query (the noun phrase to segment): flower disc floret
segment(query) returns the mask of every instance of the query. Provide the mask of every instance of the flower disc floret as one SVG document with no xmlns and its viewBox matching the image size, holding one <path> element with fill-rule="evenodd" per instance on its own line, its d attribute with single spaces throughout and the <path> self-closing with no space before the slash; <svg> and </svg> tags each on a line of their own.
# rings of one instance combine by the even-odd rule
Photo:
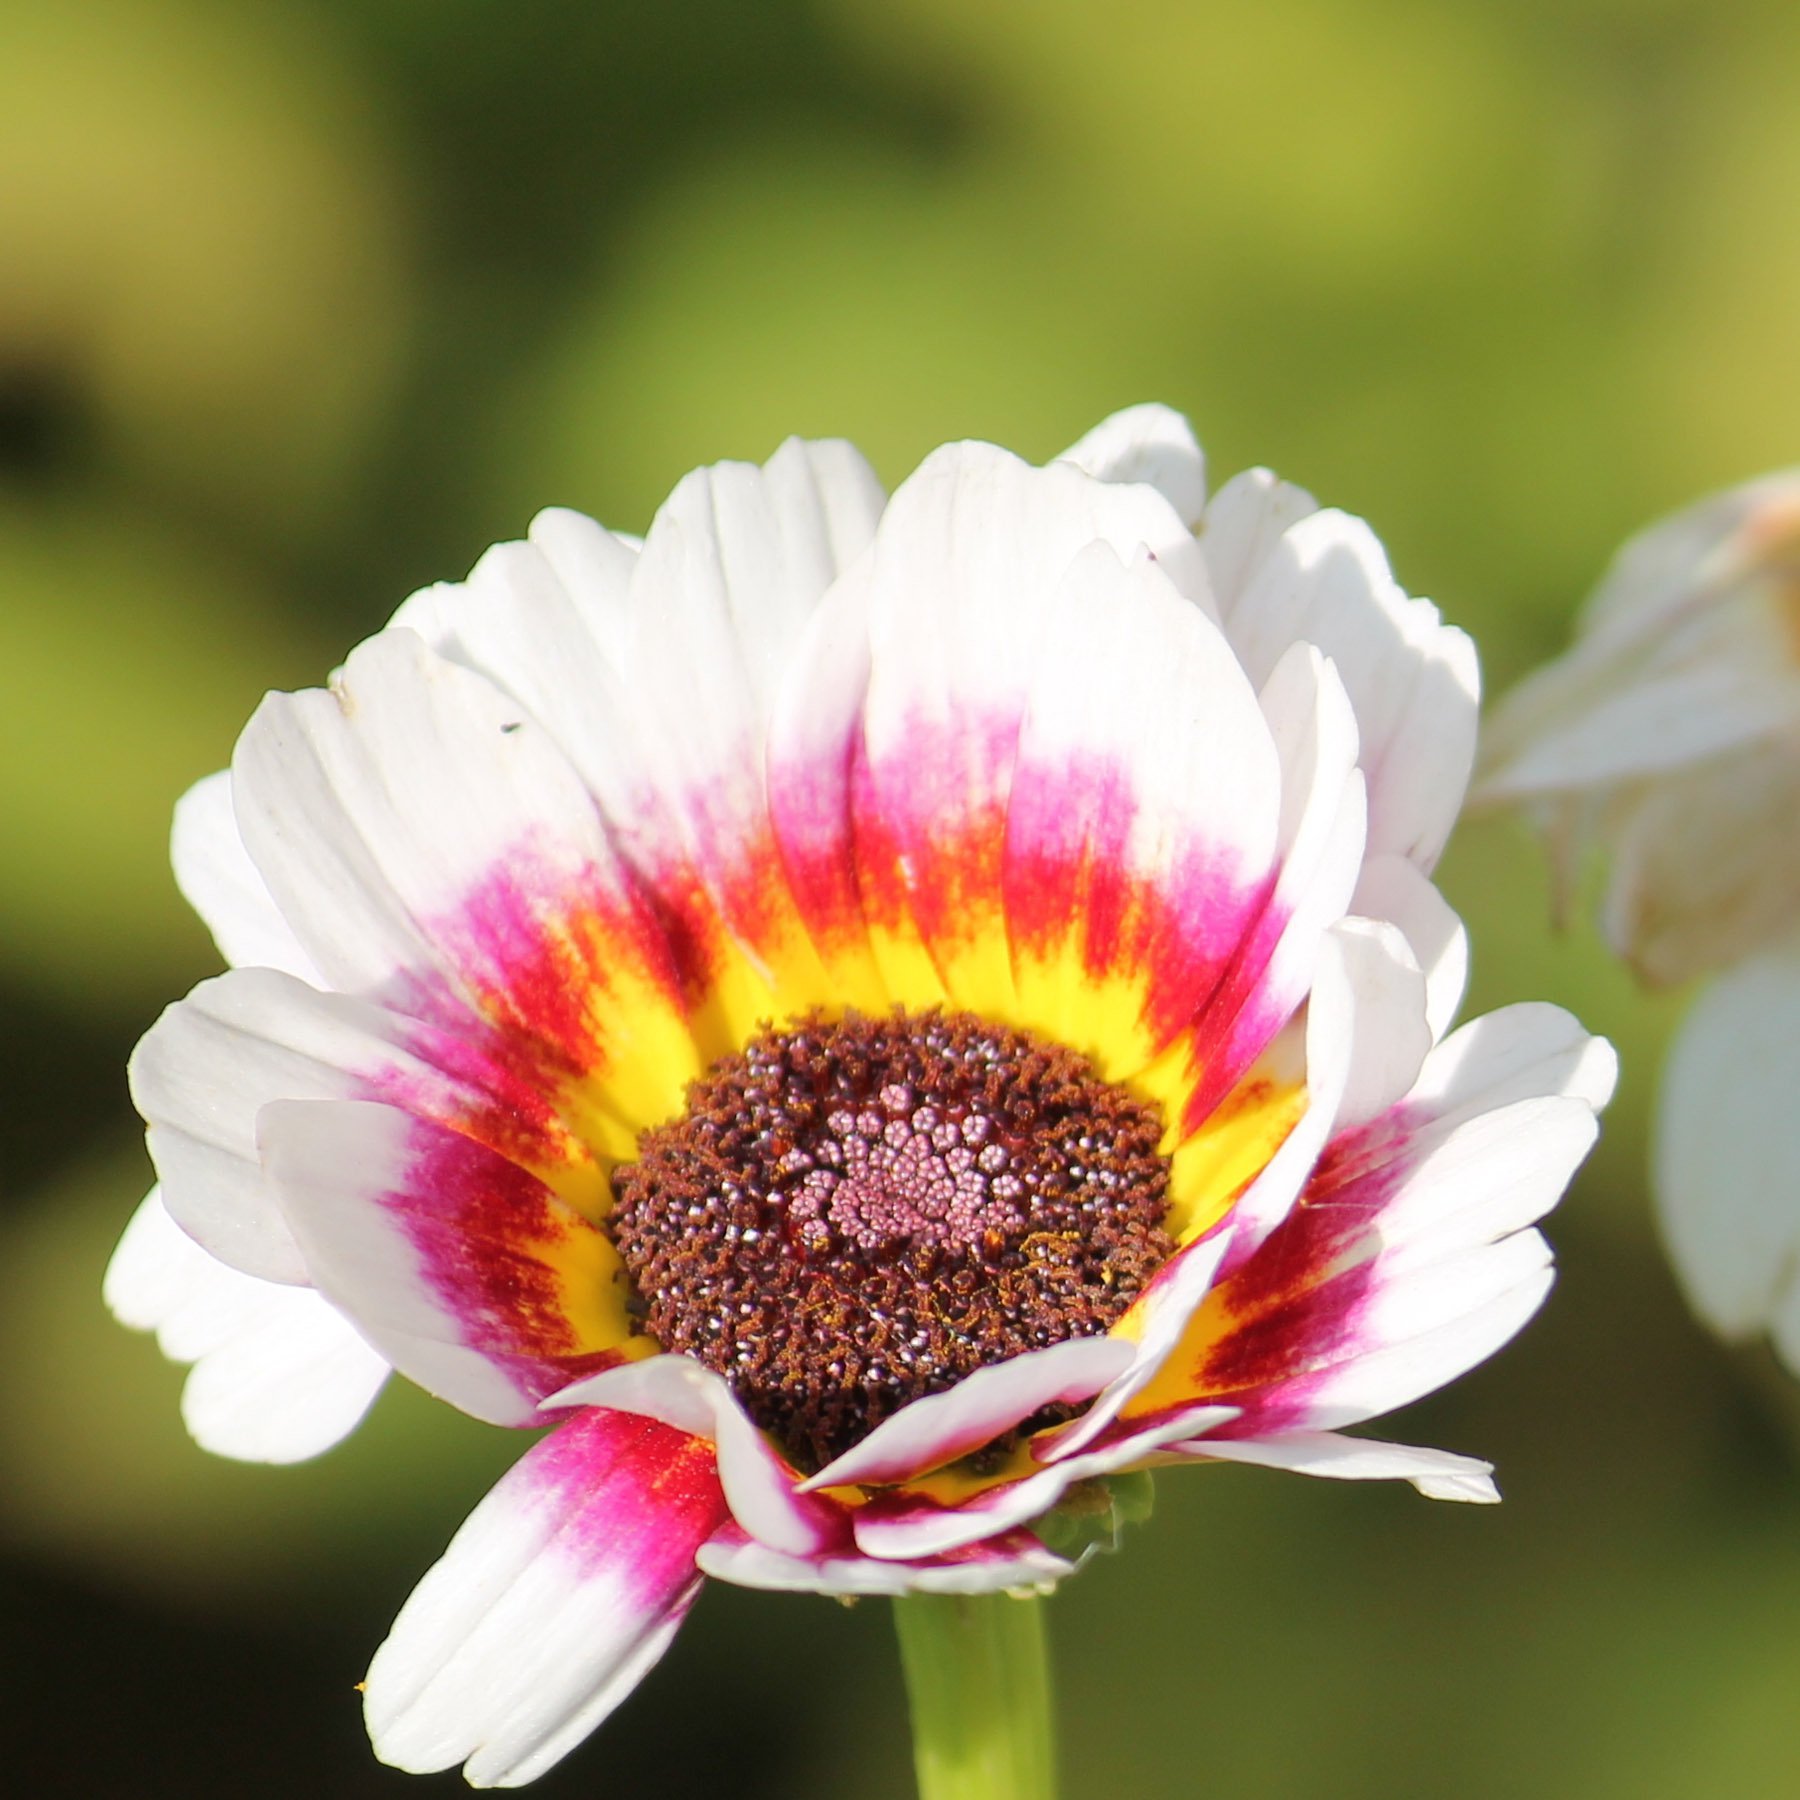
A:
<svg viewBox="0 0 1800 1800">
<path fill-rule="evenodd" d="M 752 1417 L 803 1463 L 820 1467 L 911 1401 L 948 1388 L 978 1368 L 1076 1337 L 1104 1334 L 1176 1247 L 1163 1227 L 1169 1176 L 1158 1109 L 1099 1079 L 1076 1053 L 963 1013 L 898 1011 L 886 1017 L 811 1018 L 792 1030 L 765 1032 L 690 1087 L 686 1115 L 643 1136 L 639 1159 L 615 1172 L 618 1203 L 610 1225 L 653 1337 L 724 1375 Z"/>
</svg>

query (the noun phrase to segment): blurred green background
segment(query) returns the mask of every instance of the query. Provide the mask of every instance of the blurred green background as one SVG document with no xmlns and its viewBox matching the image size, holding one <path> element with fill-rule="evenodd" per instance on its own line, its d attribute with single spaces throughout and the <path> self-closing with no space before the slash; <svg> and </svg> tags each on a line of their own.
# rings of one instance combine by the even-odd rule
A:
<svg viewBox="0 0 1800 1800">
<path fill-rule="evenodd" d="M 0 1009 L 0 1730 L 9 1794 L 314 1796 L 438 1791 L 371 1762 L 351 1687 L 401 1599 L 520 1441 L 396 1393 L 350 1445 L 300 1470 L 239 1468 L 193 1450 L 175 1415 L 180 1374 L 100 1312 L 99 1271 L 147 1176 L 121 1073 L 135 1035 L 217 960 L 166 874 L 168 809 L 186 783 L 219 765 L 263 689 L 311 684 L 417 584 L 455 574 L 551 501 L 635 530 L 689 465 L 768 452 L 789 431 L 852 436 L 892 483 L 938 440 L 976 434 L 1046 457 L 1119 404 L 1161 397 L 1193 415 L 1219 476 L 1260 460 L 1374 521 L 1404 582 L 1476 633 L 1494 691 L 1562 644 L 1572 607 L 1625 533 L 1690 496 L 1800 455 L 1800 12 L 1785 0 L 1265 0 L 1259 5 L 1017 0 L 7 0 L 0 8 Z M 1163 1477 L 1153 1521 L 1055 1603 L 1069 1794 L 1760 1796 L 1800 1792 L 1800 1482 L 1791 1385 L 1704 1338 L 1677 1303 L 1646 1212 L 1642 1144 L 1662 1043 L 1682 1001 L 1636 996 L 1583 921 L 1553 938 L 1540 855 L 1510 823 L 1465 827 L 1443 877 L 1474 932 L 1474 1006 L 1551 995 L 1618 1039 L 1627 1076 L 1601 1152 L 1553 1227 L 1565 1273 L 1545 1315 L 1507 1355 L 1394 1424 L 1393 1434 L 1495 1457 L 1509 1503 L 1495 1512 L 1239 1469 Z M 664 1668 L 541 1792 L 900 1797 L 910 1787 L 885 1610 L 712 1589 Z"/>
</svg>

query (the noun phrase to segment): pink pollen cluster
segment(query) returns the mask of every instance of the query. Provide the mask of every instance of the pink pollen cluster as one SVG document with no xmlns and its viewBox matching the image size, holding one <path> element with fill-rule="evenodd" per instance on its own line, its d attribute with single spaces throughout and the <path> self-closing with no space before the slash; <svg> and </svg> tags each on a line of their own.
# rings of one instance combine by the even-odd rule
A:
<svg viewBox="0 0 1800 1800">
<path fill-rule="evenodd" d="M 1008 1172 L 1009 1154 L 992 1136 L 991 1120 L 976 1112 L 948 1118 L 937 1106 L 919 1104 L 912 1087 L 892 1082 L 878 1093 L 879 1109 L 836 1109 L 826 1117 L 827 1134 L 809 1151 L 794 1154 L 812 1165 L 789 1202 L 788 1213 L 802 1245 L 816 1253 L 829 1249 L 832 1230 L 867 1252 L 897 1239 L 956 1248 L 976 1246 L 991 1231 L 1010 1233 L 1023 1227 L 1022 1183 Z"/>
</svg>

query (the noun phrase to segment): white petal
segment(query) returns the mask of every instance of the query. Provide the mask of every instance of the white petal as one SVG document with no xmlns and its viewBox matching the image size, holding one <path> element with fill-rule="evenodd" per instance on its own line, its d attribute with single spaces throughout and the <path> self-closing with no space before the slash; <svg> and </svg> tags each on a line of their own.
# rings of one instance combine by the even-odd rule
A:
<svg viewBox="0 0 1800 1800">
<path fill-rule="evenodd" d="M 1258 924 L 1277 857 L 1283 769 L 1256 697 L 1215 624 L 1176 591 L 1158 565 L 1144 558 L 1127 569 L 1104 544 L 1079 555 L 1041 619 L 1007 802 L 1002 880 L 1015 969 L 1025 1015 L 1035 1027 L 1091 1056 L 1103 1047 L 1081 1036 L 1095 1012 L 1091 980 L 1068 971 L 1108 967 L 1141 974 L 1148 990 L 1142 1019 L 1130 1021 L 1146 1064 L 1182 1032 Z M 1135 1069 L 1102 1066 L 1108 1078 L 1127 1078 Z"/>
<path fill-rule="evenodd" d="M 1355 1011 L 1353 968 L 1358 948 L 1334 933 L 1328 937 L 1306 1023 L 1308 1106 L 1305 1112 L 1217 1230 L 1188 1244 L 1158 1275 L 1145 1295 L 1146 1313 L 1132 1366 L 1104 1390 L 1083 1416 L 1043 1440 L 1038 1454 L 1054 1464 L 1100 1441 L 1139 1444 L 1163 1441 L 1166 1419 L 1158 1412 L 1141 1427 L 1114 1425 L 1123 1411 L 1154 1379 L 1186 1335 L 1191 1321 L 1213 1286 L 1255 1259 L 1255 1252 L 1290 1213 L 1329 1138 L 1350 1077 Z"/>
<path fill-rule="evenodd" d="M 764 746 L 776 692 L 793 659 L 796 641 L 835 578 L 864 551 L 882 509 L 882 492 L 868 466 L 848 444 L 789 440 L 764 467 L 729 462 L 689 474 L 661 508 L 639 555 L 579 515 L 551 512 L 534 521 L 531 543 L 499 546 L 485 556 L 465 584 L 416 596 L 395 622 L 416 625 L 449 654 L 491 676 L 560 743 L 599 801 L 623 859 L 680 914 L 676 934 L 704 945 L 723 929 L 758 967 L 792 945 L 765 940 L 800 935 L 783 914 L 770 921 L 768 875 L 774 856 L 764 784 Z"/>
<path fill-rule="evenodd" d="M 1451 1124 L 1412 1103 L 1400 1110 L 1390 1137 L 1366 1167 L 1383 1170 L 1391 1189 L 1382 1203 L 1380 1235 L 1388 1268 L 1396 1270 L 1497 1239 L 1537 1221 L 1555 1204 L 1597 1137 L 1593 1108 L 1577 1096 L 1547 1095 L 1493 1108 Z"/>
<path fill-rule="evenodd" d="M 1388 853 L 1370 858 L 1364 867 L 1349 908 L 1360 916 L 1390 921 L 1401 929 L 1426 979 L 1427 1017 L 1433 1040 L 1443 1037 L 1460 1006 L 1467 980 L 1469 955 L 1467 935 L 1460 919 L 1433 884 L 1409 859 Z"/>
<path fill-rule="evenodd" d="M 583 1370 L 580 1358 L 612 1348 L 584 1343 L 568 1317 L 582 1290 L 608 1281 L 617 1256 L 595 1227 L 565 1207 L 538 1178 L 468 1136 L 395 1107 L 358 1101 L 281 1100 L 263 1107 L 256 1126 L 262 1161 L 315 1284 L 402 1373 L 441 1398 L 489 1422 L 520 1425 L 538 1422 L 537 1402 Z"/>
<path fill-rule="evenodd" d="M 1349 1079 L 1354 1029 L 1352 951 L 1336 935 L 1328 939 L 1307 1020 L 1308 1108 L 1217 1230 L 1188 1244 L 1158 1275 L 1145 1295 L 1146 1314 L 1131 1367 L 1106 1388 L 1082 1417 L 1045 1439 L 1039 1453 L 1052 1463 L 1075 1455 L 1108 1434 L 1123 1410 L 1151 1383 L 1181 1341 L 1206 1294 L 1229 1271 L 1251 1260 L 1255 1251 L 1288 1214 L 1329 1138 Z M 1162 1420 L 1154 1419 L 1144 1432 L 1159 1433 Z"/>
<path fill-rule="evenodd" d="M 1607 1104 L 1617 1080 L 1617 1057 L 1606 1040 L 1592 1036 L 1567 1012 L 1550 1004 L 1531 1002 L 1501 1008 L 1461 1027 L 1435 1049 L 1423 1067 L 1412 1099 L 1442 1125 L 1522 1100 L 1549 1095 L 1568 1095 L 1596 1112 Z"/>
<path fill-rule="evenodd" d="M 1522 742 L 1516 757 L 1496 767 L 1479 792 L 1484 804 L 1662 774 L 1719 756 L 1789 725 L 1800 715 L 1800 697 L 1765 668 L 1706 665 L 1635 677 L 1622 670 L 1602 689 L 1586 674 L 1576 690 L 1567 665 L 1552 664 L 1517 688 L 1497 714 L 1493 737 L 1502 744 L 1525 738 L 1524 716 L 1543 721 L 1542 732 Z M 1559 718 L 1554 727 L 1545 716 L 1554 705 Z"/>
<path fill-rule="evenodd" d="M 508 949 L 523 930 L 576 904 L 618 898 L 624 883 L 586 785 L 542 729 L 489 681 L 435 655 L 409 630 L 388 630 L 353 651 L 334 690 L 269 695 L 241 737 L 233 765 L 234 795 L 245 843 L 303 944 L 332 985 L 350 993 L 382 989 L 422 1006 L 440 989 L 465 1001 L 511 988 Z M 470 905 L 498 881 L 505 891 L 486 905 Z"/>
<path fill-rule="evenodd" d="M 1536 1233 L 1526 1232 L 1450 1274 L 1429 1312 L 1452 1315 L 1421 1329 L 1411 1309 L 1396 1308 L 1374 1326 L 1371 1337 L 1383 1341 L 1346 1360 L 1307 1407 L 1305 1423 L 1334 1430 L 1392 1411 L 1438 1389 L 1488 1358 L 1517 1334 L 1542 1305 L 1553 1282 L 1549 1251 Z M 1408 1298 L 1424 1299 L 1423 1289 Z"/>
<path fill-rule="evenodd" d="M 1652 640 L 1666 635 L 1669 623 L 1694 606 L 1698 595 L 1742 574 L 1747 552 L 1753 557 L 1756 545 L 1743 543 L 1744 527 L 1760 517 L 1790 518 L 1800 493 L 1800 469 L 1774 472 L 1706 497 L 1644 529 L 1624 544 L 1582 610 L 1582 633 L 1611 644 L 1623 639 Z"/>
<path fill-rule="evenodd" d="M 769 719 L 765 766 L 770 820 L 787 884 L 812 939 L 827 958 L 846 951 L 863 966 L 861 986 L 846 997 L 877 1010 L 891 999 L 868 958 L 853 812 L 853 772 L 861 757 L 861 715 L 871 669 L 865 584 L 854 574 L 835 586 L 799 638 Z"/>
<path fill-rule="evenodd" d="M 627 667 L 632 681 L 632 710 L 656 795 L 685 812 L 690 841 L 703 858 L 716 819 L 761 815 L 761 746 L 770 712 L 797 639 L 833 582 L 867 547 L 882 513 L 883 491 L 865 462 L 847 443 L 788 440 L 764 468 L 728 462 L 687 475 L 657 514 L 634 575 Z M 633 821 L 639 832 L 659 830 L 654 818 Z"/>
<path fill-rule="evenodd" d="M 953 1006 L 982 1013 L 1014 1012 L 1016 999 L 998 931 L 971 936 L 966 895 L 999 896 L 1006 810 L 1021 731 L 1049 620 L 1077 558 L 1097 545 L 1130 563 L 1143 546 L 1171 564 L 1199 561 L 1193 540 L 1167 502 L 1151 488 L 1098 483 L 1066 462 L 1036 470 L 992 446 L 962 443 L 937 452 L 894 494 L 869 557 L 841 583 L 832 608 L 865 607 L 871 656 L 858 774 L 857 854 L 864 890 L 882 897 L 909 961 L 921 943 Z M 876 949 L 891 953 L 885 934 Z"/>
<path fill-rule="evenodd" d="M 1198 523 L 1206 504 L 1205 460 L 1187 419 L 1164 405 L 1148 403 L 1127 408 L 1108 417 L 1059 457 L 1100 480 L 1115 483 L 1146 483 L 1161 492 L 1191 529 Z"/>
<path fill-rule="evenodd" d="M 275 970 L 241 969 L 200 985 L 188 998 L 169 1007 L 136 1048 L 129 1067 L 133 1101 L 147 1122 L 149 1148 L 162 1182 L 165 1203 L 180 1225 L 226 1263 L 266 1280 L 305 1284 L 308 1272 L 262 1175 L 254 1136 L 257 1113 L 277 1098 L 352 1098 L 370 1092 L 369 1079 L 384 1061 L 405 1066 L 412 1061 L 382 1031 L 382 1014 L 339 995 L 324 995 Z"/>
<path fill-rule="evenodd" d="M 1168 503 L 1151 489 L 1097 483 L 1065 463 L 1038 470 L 991 446 L 965 443 L 934 452 L 896 493 L 877 533 L 873 559 L 865 569 L 875 668 L 868 704 L 868 748 L 878 772 L 896 754 L 895 780 L 907 776 L 907 738 L 921 723 L 969 736 L 972 726 L 1019 722 L 1045 611 L 1077 556 L 1094 543 L 1107 544 L 1123 562 L 1133 561 L 1140 546 L 1175 564 L 1193 555 L 1190 535 Z M 992 770 L 979 764 L 965 769 L 971 799 L 984 800 Z"/>
<path fill-rule="evenodd" d="M 1369 792 L 1369 851 L 1402 853 L 1428 872 L 1435 862 L 1460 807 L 1473 759 L 1479 679 L 1473 647 L 1464 633 L 1444 625 L 1430 602 L 1408 598 L 1394 581 L 1381 546 L 1363 522 L 1334 511 L 1313 513 L 1289 528 L 1225 617 L 1226 630 L 1255 681 L 1264 680 L 1293 643 L 1311 642 L 1334 661 L 1355 710 Z"/>
<path fill-rule="evenodd" d="M 693 1555 L 724 1517 L 709 1452 L 659 1425 L 619 1414 L 579 1414 L 531 1450 L 478 1506 L 403 1608 L 369 1670 L 364 1705 L 372 1743 L 383 1761 L 417 1773 L 463 1764 L 471 1786 L 516 1786 L 536 1778 L 587 1736 L 624 1698 L 667 1648 L 701 1586 Z"/>
<path fill-rule="evenodd" d="M 1551 1284 L 1549 1250 L 1530 1224 L 1554 1205 L 1595 1137 L 1594 1105 L 1609 1092 L 1614 1059 L 1555 1008 L 1532 1006 L 1465 1027 L 1431 1052 L 1411 1093 L 1372 1120 L 1335 1133 L 1323 1155 L 1314 1154 L 1300 1199 L 1248 1256 L 1232 1248 L 1204 1311 L 1198 1313 L 1136 1423 L 1153 1428 L 1179 1407 L 1223 1401 L 1241 1410 L 1223 1436 L 1257 1441 L 1348 1425 L 1403 1404 L 1452 1379 L 1505 1342 L 1537 1308 Z M 1121 1441 L 1123 1424 L 1104 1441 Z"/>
<path fill-rule="evenodd" d="M 719 1477 L 733 1517 L 753 1538 L 780 1552 L 806 1557 L 830 1547 L 841 1537 L 837 1506 L 799 1492 L 796 1476 L 780 1460 L 723 1379 L 687 1356 L 663 1355 L 636 1362 L 581 1381 L 549 1397 L 547 1406 L 601 1406 L 650 1418 L 713 1444 L 717 1453 Z"/>
<path fill-rule="evenodd" d="M 1182 1123 L 1190 1131 L 1204 1121 L 1299 1009 L 1313 985 L 1325 931 L 1346 912 L 1365 854 L 1366 810 L 1354 715 L 1333 667 L 1308 645 L 1294 645 L 1282 658 L 1258 697 L 1283 767 L 1278 838 L 1279 873 L 1262 917 L 1240 948 L 1231 968 L 1195 1018 L 1192 1053 L 1200 1071 Z"/>
<path fill-rule="evenodd" d="M 1396 926 L 1353 917 L 1334 924 L 1331 932 L 1350 991 L 1352 1044 L 1347 1059 L 1347 1081 L 1338 1106 L 1335 1129 L 1341 1132 L 1380 1114 L 1411 1089 L 1434 1040 L 1427 1017 L 1426 982 L 1406 938 Z"/>
<path fill-rule="evenodd" d="M 1439 1450 L 1319 1432 L 1298 1432 L 1258 1442 L 1210 1438 L 1172 1447 L 1202 1460 L 1239 1462 L 1335 1479 L 1356 1480 L 1405 1479 L 1427 1498 L 1492 1504 L 1501 1498 L 1492 1480 L 1491 1463 Z"/>
<path fill-rule="evenodd" d="M 498 544 L 484 554 L 464 583 L 439 583 L 412 596 L 395 615 L 391 626 L 416 632 L 438 655 L 485 676 L 549 733 L 596 794 L 608 800 L 635 794 L 638 780 L 625 700 L 630 683 L 620 660 L 625 648 L 626 595 L 637 555 L 611 534 L 577 514 L 549 512 L 532 521 L 531 541 Z"/>
<path fill-rule="evenodd" d="M 499 1112 L 508 1140 L 535 1142 L 547 1161 L 585 1154 L 535 1097 L 468 1045 L 350 996 L 320 992 L 276 970 L 239 969 L 200 985 L 187 999 L 168 1008 L 135 1050 L 130 1071 L 134 1101 L 148 1122 L 148 1143 L 163 1183 L 163 1201 L 182 1227 L 230 1264 L 268 1280 L 304 1283 L 308 1273 L 263 1176 L 256 1143 L 257 1114 L 272 1100 L 378 1099 L 395 1101 L 434 1118 Z"/>
<path fill-rule="evenodd" d="M 1307 491 L 1277 478 L 1268 469 L 1252 468 L 1231 478 L 1209 503 L 1198 531 L 1212 586 L 1222 617 L 1235 609 L 1244 590 L 1291 526 L 1319 509 Z"/>
<path fill-rule="evenodd" d="M 1653 1149 L 1654 1191 L 1663 1235 L 1685 1294 L 1699 1316 L 1720 1335 L 1735 1340 L 1765 1331 L 1782 1319 L 1781 1349 L 1799 1373 L 1791 1322 L 1800 1286 L 1800 1129 L 1795 1129 L 1794 1098 L 1800 1090 L 1800 951 L 1791 946 L 1752 959 L 1720 977 L 1702 993 L 1676 1036 L 1664 1074 Z"/>
<path fill-rule="evenodd" d="M 107 1271 L 104 1292 L 108 1306 L 124 1324 L 156 1331 L 160 1347 L 171 1360 L 194 1364 L 183 1390 L 182 1411 L 189 1431 L 204 1449 L 239 1460 L 287 1464 L 317 1455 L 340 1441 L 360 1422 L 388 1374 L 388 1366 L 325 1299 L 309 1288 L 277 1286 L 240 1273 L 212 1257 L 174 1224 L 153 1189 L 126 1229 Z"/>
<path fill-rule="evenodd" d="M 1304 1024 L 1307 1109 L 1261 1173 L 1234 1205 L 1230 1217 L 1233 1235 L 1226 1262 L 1232 1267 L 1246 1260 L 1288 1213 L 1336 1125 L 1338 1113 L 1351 1082 L 1354 1050 L 1357 1042 L 1354 947 L 1336 930 L 1324 934 Z"/>
<path fill-rule="evenodd" d="M 177 885 L 211 932 L 227 965 L 276 968 L 316 984 L 320 979 L 311 960 L 299 944 L 244 847 L 233 810 L 230 770 L 223 770 L 198 782 L 177 802 L 172 829 L 171 857 Z"/>
<path fill-rule="evenodd" d="M 1484 746 L 1483 801 L 1570 790 L 1679 769 L 1800 723 L 1800 697 L 1783 563 L 1800 499 L 1796 476 L 1788 471 L 1706 499 L 1628 542 L 1583 611 L 1579 636 L 1566 653 L 1527 678 L 1493 711 Z"/>
<path fill-rule="evenodd" d="M 716 731 L 723 747 L 760 733 L 794 640 L 834 580 L 864 553 L 882 516 L 885 495 L 861 454 L 844 442 L 789 439 L 765 467 L 726 462 L 686 476 L 656 515 L 633 577 L 633 648 L 627 666 L 637 678 L 686 684 L 651 696 L 643 709 L 646 722 L 679 723 L 690 744 L 702 744 Z M 724 772 L 716 753 L 696 756 L 709 776 Z M 704 692 L 696 681 L 718 683 Z M 714 663 L 714 646 L 726 654 Z"/>
<path fill-rule="evenodd" d="M 801 1485 L 804 1492 L 854 1482 L 890 1484 L 938 1467 L 983 1446 L 1048 1404 L 1086 1402 L 1132 1361 L 1132 1348 L 1119 1339 L 1101 1337 L 1070 1340 L 975 1371 L 949 1390 L 915 1400 L 876 1427 L 868 1436 Z"/>
</svg>

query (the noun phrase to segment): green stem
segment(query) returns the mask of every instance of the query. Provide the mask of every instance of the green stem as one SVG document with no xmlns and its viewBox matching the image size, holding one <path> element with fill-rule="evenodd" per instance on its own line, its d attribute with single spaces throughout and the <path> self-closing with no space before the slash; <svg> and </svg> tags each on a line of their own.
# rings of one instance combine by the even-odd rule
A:
<svg viewBox="0 0 1800 1800">
<path fill-rule="evenodd" d="M 895 1616 L 911 1713 L 919 1800 L 1054 1800 L 1056 1781 L 1050 1706 L 1050 1680 L 1041 1601 L 1035 1597 L 913 1595 L 895 1600 Z"/>
</svg>

